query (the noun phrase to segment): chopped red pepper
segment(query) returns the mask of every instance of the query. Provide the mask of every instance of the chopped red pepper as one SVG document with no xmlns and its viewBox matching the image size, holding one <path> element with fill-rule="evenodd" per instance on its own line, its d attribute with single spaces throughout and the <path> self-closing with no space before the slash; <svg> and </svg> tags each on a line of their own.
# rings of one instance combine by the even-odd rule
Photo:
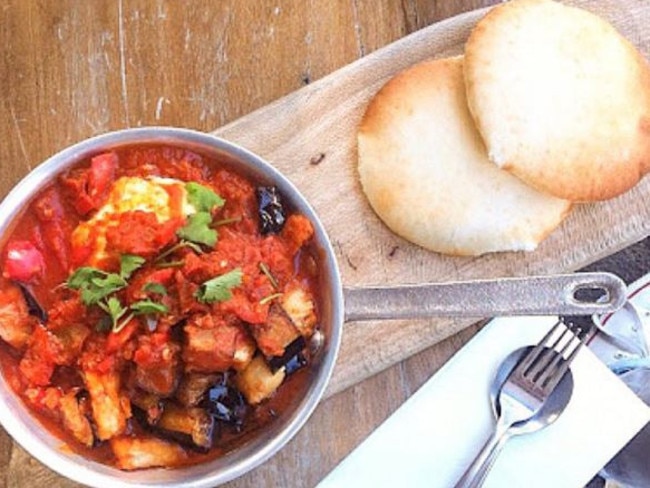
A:
<svg viewBox="0 0 650 488">
<path fill-rule="evenodd" d="M 75 197 L 74 204 L 75 208 L 79 214 L 84 215 L 100 207 L 107 194 L 114 179 L 118 164 L 118 158 L 116 153 L 112 152 L 108 152 L 94 157 L 91 160 L 90 168 L 86 171 L 64 178 L 64 182 L 68 188 L 72 190 Z"/>
<path fill-rule="evenodd" d="M 60 264 L 62 269 L 68 269 L 68 246 L 66 236 L 72 231 L 68 227 L 65 218 L 65 211 L 59 193 L 56 189 L 50 188 L 34 202 L 34 212 L 41 225 L 41 237 L 43 241 L 45 253 L 53 252 Z"/>
<path fill-rule="evenodd" d="M 13 241 L 8 244 L 7 249 L 3 275 L 7 278 L 17 281 L 28 283 L 33 282 L 42 277 L 45 269 L 45 264 L 44 259 L 40 251 L 29 241 Z"/>
<path fill-rule="evenodd" d="M 117 154 L 113 152 L 109 152 L 96 156 L 92 158 L 88 180 L 88 194 L 96 204 L 108 193 L 111 184 L 114 179 L 116 170 L 118 165 L 118 159 Z"/>
</svg>

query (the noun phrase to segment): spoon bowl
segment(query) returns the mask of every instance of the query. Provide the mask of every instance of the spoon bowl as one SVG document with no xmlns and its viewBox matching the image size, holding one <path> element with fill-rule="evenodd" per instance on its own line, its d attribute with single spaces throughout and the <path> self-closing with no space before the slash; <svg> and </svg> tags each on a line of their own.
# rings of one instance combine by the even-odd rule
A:
<svg viewBox="0 0 650 488">
<path fill-rule="evenodd" d="M 533 417 L 528 420 L 516 423 L 511 426 L 508 432 L 509 436 L 521 435 L 538 431 L 554 422 L 559 416 L 568 404 L 572 395 L 573 387 L 573 378 L 570 369 L 564 376 L 548 399 L 541 408 Z M 520 358 L 524 356 L 534 346 L 528 346 L 516 350 L 508 355 L 499 368 L 490 388 L 490 394 L 491 404 L 496 418 L 500 415 L 500 405 L 498 399 L 498 394 L 510 373 L 515 367 Z"/>
</svg>

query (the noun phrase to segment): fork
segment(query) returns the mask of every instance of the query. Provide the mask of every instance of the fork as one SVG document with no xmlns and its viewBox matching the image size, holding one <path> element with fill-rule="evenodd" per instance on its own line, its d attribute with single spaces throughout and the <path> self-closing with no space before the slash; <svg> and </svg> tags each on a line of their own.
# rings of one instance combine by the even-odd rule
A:
<svg viewBox="0 0 650 488">
<path fill-rule="evenodd" d="M 508 376 L 499 393 L 500 412 L 495 430 L 454 488 L 476 488 L 481 486 L 493 464 L 502 445 L 502 441 L 508 438 L 507 431 L 515 424 L 528 421 L 537 414 L 569 369 L 571 363 L 580 349 L 591 337 L 593 329 L 580 337 L 581 330 L 574 334 L 560 319 L 541 340 L 541 341 L 526 354 Z M 560 328 L 565 328 L 554 341 L 550 340 Z M 568 340 L 564 340 L 569 333 Z"/>
</svg>

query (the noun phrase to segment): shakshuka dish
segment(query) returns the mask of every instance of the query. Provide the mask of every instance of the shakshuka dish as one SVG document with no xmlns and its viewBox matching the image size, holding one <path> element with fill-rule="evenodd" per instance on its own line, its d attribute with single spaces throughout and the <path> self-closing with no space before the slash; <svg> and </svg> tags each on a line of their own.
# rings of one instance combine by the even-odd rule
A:
<svg viewBox="0 0 650 488">
<path fill-rule="evenodd" d="M 311 358 L 310 340 L 319 328 L 318 283 L 319 264 L 310 221 L 287 206 L 276 186 L 262 186 L 222 164 L 185 149 L 159 146 L 134 146 L 95 155 L 57 177 L 35 197 L 13 225 L 2 249 L 2 276 L 0 280 L 0 364 L 3 376 L 44 428 L 54 433 L 71 449 L 101 463 L 127 470 L 195 464 L 232 450 L 279 415 L 308 379 Z"/>
</svg>

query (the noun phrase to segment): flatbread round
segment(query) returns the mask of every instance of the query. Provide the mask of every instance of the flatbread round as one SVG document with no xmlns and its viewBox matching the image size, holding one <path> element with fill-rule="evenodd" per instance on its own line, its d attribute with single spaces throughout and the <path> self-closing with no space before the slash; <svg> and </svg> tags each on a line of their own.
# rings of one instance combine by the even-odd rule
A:
<svg viewBox="0 0 650 488">
<path fill-rule="evenodd" d="M 650 68 L 640 53 L 606 21 L 586 11 L 549 0 L 514 0 L 494 8 L 474 28 L 465 47 L 465 75 L 469 107 L 486 145 L 490 159 L 500 167 L 510 171 L 535 188 L 572 201 L 593 201 L 611 198 L 631 188 L 650 168 Z"/>
<path fill-rule="evenodd" d="M 388 82 L 371 101 L 360 125 L 358 136 L 359 163 L 358 168 L 363 190 L 375 211 L 391 230 L 410 241 L 431 250 L 454 255 L 478 255 L 489 252 L 512 250 L 531 250 L 560 223 L 570 207 L 569 202 L 537 192 L 490 162 L 467 107 L 463 77 L 462 57 L 424 62 L 411 67 Z"/>
</svg>

